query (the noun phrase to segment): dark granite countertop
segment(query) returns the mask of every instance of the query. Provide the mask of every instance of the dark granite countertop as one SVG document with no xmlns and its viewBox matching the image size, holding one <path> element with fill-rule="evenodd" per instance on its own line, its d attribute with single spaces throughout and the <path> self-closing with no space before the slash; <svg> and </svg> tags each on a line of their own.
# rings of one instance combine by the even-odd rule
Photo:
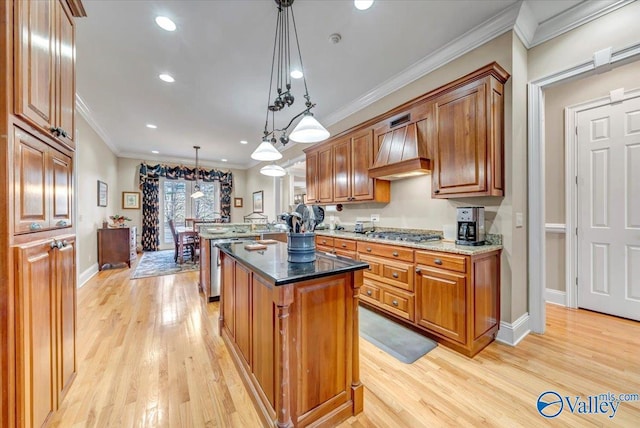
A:
<svg viewBox="0 0 640 428">
<path fill-rule="evenodd" d="M 287 244 L 281 243 L 269 244 L 265 250 L 248 250 L 243 246 L 247 243 L 239 241 L 217 244 L 221 251 L 231 256 L 266 278 L 271 280 L 276 286 L 299 282 L 368 268 L 367 263 L 338 256 L 329 255 L 322 252 L 316 252 L 316 261 L 307 263 L 292 263 L 288 262 Z"/>
</svg>

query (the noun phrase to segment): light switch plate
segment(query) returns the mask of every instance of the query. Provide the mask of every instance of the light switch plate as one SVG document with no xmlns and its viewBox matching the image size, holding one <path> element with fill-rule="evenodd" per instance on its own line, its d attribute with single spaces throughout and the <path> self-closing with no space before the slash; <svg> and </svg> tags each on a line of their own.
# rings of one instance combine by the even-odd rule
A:
<svg viewBox="0 0 640 428">
<path fill-rule="evenodd" d="M 379 222 L 380 220 L 380 215 L 378 214 L 371 214 L 370 219 L 373 222 Z"/>
<path fill-rule="evenodd" d="M 523 226 L 523 213 L 519 212 L 516 212 L 515 225 L 518 228 L 522 228 Z"/>
</svg>

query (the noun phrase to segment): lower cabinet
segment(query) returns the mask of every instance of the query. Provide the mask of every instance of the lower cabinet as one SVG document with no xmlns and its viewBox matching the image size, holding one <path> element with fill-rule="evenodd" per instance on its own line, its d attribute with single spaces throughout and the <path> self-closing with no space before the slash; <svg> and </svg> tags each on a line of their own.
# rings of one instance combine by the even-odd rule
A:
<svg viewBox="0 0 640 428">
<path fill-rule="evenodd" d="M 98 229 L 98 266 L 100 270 L 121 264 L 126 264 L 131 268 L 131 261 L 136 259 L 136 226 L 121 228 L 106 228 Z"/>
<path fill-rule="evenodd" d="M 364 281 L 359 297 L 363 304 L 373 307 L 410 326 L 439 342 L 469 356 L 474 356 L 493 340 L 499 327 L 500 313 L 500 250 L 471 256 L 431 251 L 414 250 L 409 248 L 376 243 L 358 242 L 358 259 L 369 264 L 369 269 L 364 271 Z"/>
<path fill-rule="evenodd" d="M 17 269 L 16 276 L 16 354 L 17 426 L 42 426 L 59 406 L 76 374 L 76 298 L 75 265 L 75 237 L 70 235 L 23 245 L 16 248 Z"/>
</svg>

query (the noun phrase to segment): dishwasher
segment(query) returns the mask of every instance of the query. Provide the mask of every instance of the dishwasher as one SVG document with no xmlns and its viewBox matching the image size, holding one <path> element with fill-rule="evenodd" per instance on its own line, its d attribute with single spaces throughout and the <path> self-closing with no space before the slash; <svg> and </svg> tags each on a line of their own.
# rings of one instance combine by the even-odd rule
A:
<svg viewBox="0 0 640 428">
<path fill-rule="evenodd" d="M 209 294 L 207 297 L 207 302 L 220 301 L 221 276 L 220 249 L 215 245 L 218 244 L 245 241 L 251 241 L 255 238 L 229 238 L 213 239 L 210 244 L 211 246 L 211 277 Z"/>
</svg>

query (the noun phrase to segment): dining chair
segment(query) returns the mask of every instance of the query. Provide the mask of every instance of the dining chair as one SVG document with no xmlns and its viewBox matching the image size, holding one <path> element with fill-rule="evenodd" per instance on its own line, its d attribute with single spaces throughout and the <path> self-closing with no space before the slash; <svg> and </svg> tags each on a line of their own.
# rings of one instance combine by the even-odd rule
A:
<svg viewBox="0 0 640 428">
<path fill-rule="evenodd" d="M 184 261 L 187 255 L 195 262 L 199 253 L 199 240 L 196 234 L 179 234 L 176 229 L 174 221 L 172 219 L 168 221 L 174 242 L 174 262 L 178 262 L 180 243 L 180 239 L 182 242 L 183 254 L 180 255 L 182 260 Z"/>
</svg>

